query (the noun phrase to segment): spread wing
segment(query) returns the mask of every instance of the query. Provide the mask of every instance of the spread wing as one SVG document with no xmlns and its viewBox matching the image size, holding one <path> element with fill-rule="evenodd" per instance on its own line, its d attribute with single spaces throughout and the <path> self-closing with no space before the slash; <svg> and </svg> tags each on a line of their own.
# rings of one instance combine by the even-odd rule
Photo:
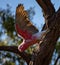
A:
<svg viewBox="0 0 60 65">
<path fill-rule="evenodd" d="M 20 29 L 25 30 L 26 30 L 30 33 L 33 34 L 38 32 L 38 29 L 30 22 L 28 18 L 28 14 L 26 10 L 24 10 L 24 6 L 20 4 L 20 6 L 19 4 L 17 8 L 16 9 L 16 23 L 18 23 L 18 24 L 20 28 Z"/>
</svg>

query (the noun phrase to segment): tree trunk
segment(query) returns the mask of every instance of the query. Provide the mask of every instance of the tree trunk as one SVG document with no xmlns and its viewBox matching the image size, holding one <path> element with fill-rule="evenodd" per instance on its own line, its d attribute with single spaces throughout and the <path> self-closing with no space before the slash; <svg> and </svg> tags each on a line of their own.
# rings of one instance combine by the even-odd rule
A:
<svg viewBox="0 0 60 65">
<path fill-rule="evenodd" d="M 43 41 L 43 42 L 39 44 L 39 47 L 36 52 L 35 50 L 33 53 L 33 59 L 32 57 L 31 62 L 34 63 L 30 65 L 49 65 L 52 57 L 53 52 L 55 48 L 55 46 L 60 34 L 60 28 L 59 30 L 60 26 L 60 8 L 56 13 L 55 10 L 50 0 L 43 0 L 45 1 L 41 0 L 37 0 L 37 1 L 42 8 L 43 9 L 45 21 L 47 22 L 48 26 L 48 27 L 50 30 L 49 34 L 48 32 Z M 44 25 L 43 30 L 46 29 L 46 25 Z"/>
</svg>

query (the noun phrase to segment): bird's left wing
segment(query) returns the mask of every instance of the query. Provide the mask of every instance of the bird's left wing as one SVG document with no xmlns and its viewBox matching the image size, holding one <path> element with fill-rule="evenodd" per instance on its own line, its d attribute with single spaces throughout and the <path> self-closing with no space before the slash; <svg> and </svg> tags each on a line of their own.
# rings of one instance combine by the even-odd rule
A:
<svg viewBox="0 0 60 65">
<path fill-rule="evenodd" d="M 38 29 L 30 22 L 28 18 L 28 14 L 26 10 L 24 10 L 24 6 L 20 4 L 20 6 L 19 4 L 17 8 L 16 9 L 16 22 L 19 26 L 19 28 L 23 30 L 27 30 L 30 34 L 33 34 L 38 32 Z"/>
</svg>

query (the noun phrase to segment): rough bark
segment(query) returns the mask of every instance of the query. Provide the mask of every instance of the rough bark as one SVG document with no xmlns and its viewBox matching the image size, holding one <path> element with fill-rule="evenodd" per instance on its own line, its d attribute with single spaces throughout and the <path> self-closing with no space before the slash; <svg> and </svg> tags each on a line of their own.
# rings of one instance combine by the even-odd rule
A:
<svg viewBox="0 0 60 65">
<path fill-rule="evenodd" d="M 33 57 L 34 59 L 32 59 L 33 65 L 49 65 L 53 52 L 55 48 L 56 43 L 60 35 L 60 29 L 59 28 L 60 28 L 60 9 L 56 13 L 55 10 L 50 0 L 37 0 L 38 3 L 39 3 L 39 5 L 42 7 L 44 14 L 45 19 L 47 22 L 48 23 L 48 27 L 50 29 L 50 32 L 45 37 L 43 41 L 41 44 L 39 44 L 39 49 L 37 49 L 38 50 L 33 53 Z M 43 29 L 46 29 L 46 24 Z M 49 2 L 47 3 L 47 2 Z M 48 4 L 49 3 L 49 4 Z"/>
<path fill-rule="evenodd" d="M 4 50 L 7 51 L 5 50 L 9 51 L 19 54 L 21 56 L 22 56 L 23 59 L 27 61 L 26 62 L 29 64 L 27 65 L 49 65 L 53 52 L 55 48 L 56 43 L 60 35 L 60 9 L 56 12 L 55 13 L 55 8 L 53 6 L 51 2 L 51 0 L 36 0 L 41 7 L 42 8 L 45 20 L 47 22 L 48 26 L 48 27 L 50 30 L 50 32 L 46 34 L 46 35 L 42 43 L 40 45 L 39 43 L 39 48 L 35 50 L 37 51 L 34 51 L 32 55 L 26 54 L 25 52 L 21 53 L 18 51 L 17 47 L 13 48 L 15 47 L 10 47 L 12 48 L 5 46 L 7 47 L 0 47 L 0 50 Z M 46 25 L 44 25 L 43 28 L 43 30 L 46 29 Z"/>
</svg>

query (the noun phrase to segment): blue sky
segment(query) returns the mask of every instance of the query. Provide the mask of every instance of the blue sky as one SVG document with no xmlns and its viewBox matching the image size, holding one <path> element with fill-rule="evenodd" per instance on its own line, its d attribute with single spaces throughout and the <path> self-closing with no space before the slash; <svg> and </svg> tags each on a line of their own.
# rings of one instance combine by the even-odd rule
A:
<svg viewBox="0 0 60 65">
<path fill-rule="evenodd" d="M 16 8 L 18 5 L 19 4 L 21 3 L 24 4 L 25 9 L 29 9 L 31 7 L 35 7 L 35 11 L 36 13 L 33 20 L 31 21 L 35 22 L 33 23 L 37 25 L 36 26 L 40 28 L 41 31 L 41 27 L 44 23 L 44 20 L 41 8 L 40 7 L 37 3 L 36 0 L 0 0 L 0 8 L 5 9 L 6 9 L 6 4 L 9 4 L 12 8 L 11 9 L 14 14 L 15 14 Z M 60 0 L 51 0 L 53 3 L 56 10 L 60 7 Z"/>
</svg>

